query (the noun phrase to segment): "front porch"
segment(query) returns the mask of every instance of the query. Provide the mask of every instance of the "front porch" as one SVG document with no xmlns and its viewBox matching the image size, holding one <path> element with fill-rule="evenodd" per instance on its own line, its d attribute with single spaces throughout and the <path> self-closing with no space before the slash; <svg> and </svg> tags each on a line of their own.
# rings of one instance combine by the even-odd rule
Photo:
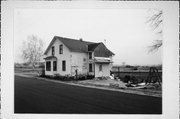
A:
<svg viewBox="0 0 180 119">
<path fill-rule="evenodd" d="M 112 60 L 110 58 L 104 57 L 94 57 L 94 63 L 93 61 L 94 67 L 93 73 L 95 77 L 103 77 L 110 76 L 110 71 L 112 67 Z"/>
</svg>

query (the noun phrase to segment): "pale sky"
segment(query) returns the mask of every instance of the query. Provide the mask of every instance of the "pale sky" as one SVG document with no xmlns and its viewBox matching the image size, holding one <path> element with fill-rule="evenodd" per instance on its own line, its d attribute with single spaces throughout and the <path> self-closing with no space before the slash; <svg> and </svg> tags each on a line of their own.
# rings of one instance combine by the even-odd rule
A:
<svg viewBox="0 0 180 119">
<path fill-rule="evenodd" d="M 52 39 L 55 35 L 58 36 L 72 38 L 77 39 L 81 38 L 86 41 L 97 42 L 104 42 L 104 39 L 106 39 L 106 47 L 116 54 L 113 58 L 114 64 L 118 64 L 120 65 L 124 62 L 130 65 L 147 65 L 162 64 L 162 47 L 156 52 L 152 53 L 148 53 L 148 46 L 150 46 L 156 38 L 155 34 L 148 24 L 145 23 L 147 19 L 145 18 L 148 16 L 147 9 L 62 9 L 56 10 L 40 9 L 32 9 L 26 10 L 22 9 L 15 12 L 14 21 L 14 34 L 15 62 L 21 62 L 22 60 L 20 56 L 22 44 L 22 41 L 27 39 L 27 35 L 35 35 L 42 39 L 45 43 L 45 50 Z"/>
</svg>

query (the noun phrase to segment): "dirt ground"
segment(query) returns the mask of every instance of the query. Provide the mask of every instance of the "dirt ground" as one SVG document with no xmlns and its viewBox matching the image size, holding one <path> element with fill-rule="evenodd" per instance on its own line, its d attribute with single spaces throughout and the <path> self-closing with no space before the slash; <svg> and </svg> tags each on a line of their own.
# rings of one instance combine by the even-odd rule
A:
<svg viewBox="0 0 180 119">
<path fill-rule="evenodd" d="M 132 87 L 127 87 L 125 82 L 124 84 L 122 81 L 118 81 L 113 79 L 108 79 L 110 80 L 91 80 L 77 81 L 72 83 L 74 83 L 86 85 L 88 85 L 100 87 L 112 88 L 120 91 L 123 92 L 136 94 L 145 95 L 157 97 L 162 97 L 162 92 L 161 88 L 155 88 L 155 86 L 151 85 L 152 84 L 145 86 L 148 88 Z"/>
</svg>

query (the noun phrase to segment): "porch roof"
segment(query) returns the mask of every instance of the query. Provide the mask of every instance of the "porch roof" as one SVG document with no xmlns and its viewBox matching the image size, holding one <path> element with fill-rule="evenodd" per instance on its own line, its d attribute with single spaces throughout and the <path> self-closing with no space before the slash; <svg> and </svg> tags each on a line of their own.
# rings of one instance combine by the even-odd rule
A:
<svg viewBox="0 0 180 119">
<path fill-rule="evenodd" d="M 57 57 L 53 56 L 49 56 L 43 59 L 47 60 L 57 60 Z"/>
<path fill-rule="evenodd" d="M 112 63 L 112 60 L 110 58 L 104 57 L 95 57 L 94 60 L 96 63 Z"/>
</svg>

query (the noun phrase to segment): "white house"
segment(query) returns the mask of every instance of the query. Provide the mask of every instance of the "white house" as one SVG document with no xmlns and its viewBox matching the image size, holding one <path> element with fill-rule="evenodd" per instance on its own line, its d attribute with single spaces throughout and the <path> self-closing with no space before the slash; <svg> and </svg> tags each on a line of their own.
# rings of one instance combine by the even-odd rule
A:
<svg viewBox="0 0 180 119">
<path fill-rule="evenodd" d="M 45 75 L 54 75 L 58 74 L 62 76 L 67 76 L 67 75 L 71 76 L 80 75 L 94 75 L 95 77 L 110 76 L 110 71 L 112 67 L 112 56 L 115 54 L 106 48 L 106 46 L 102 43 L 97 43 L 84 41 L 81 39 L 78 40 L 74 39 L 67 38 L 55 36 L 51 42 L 50 43 L 44 54 L 45 56 Z"/>
</svg>

